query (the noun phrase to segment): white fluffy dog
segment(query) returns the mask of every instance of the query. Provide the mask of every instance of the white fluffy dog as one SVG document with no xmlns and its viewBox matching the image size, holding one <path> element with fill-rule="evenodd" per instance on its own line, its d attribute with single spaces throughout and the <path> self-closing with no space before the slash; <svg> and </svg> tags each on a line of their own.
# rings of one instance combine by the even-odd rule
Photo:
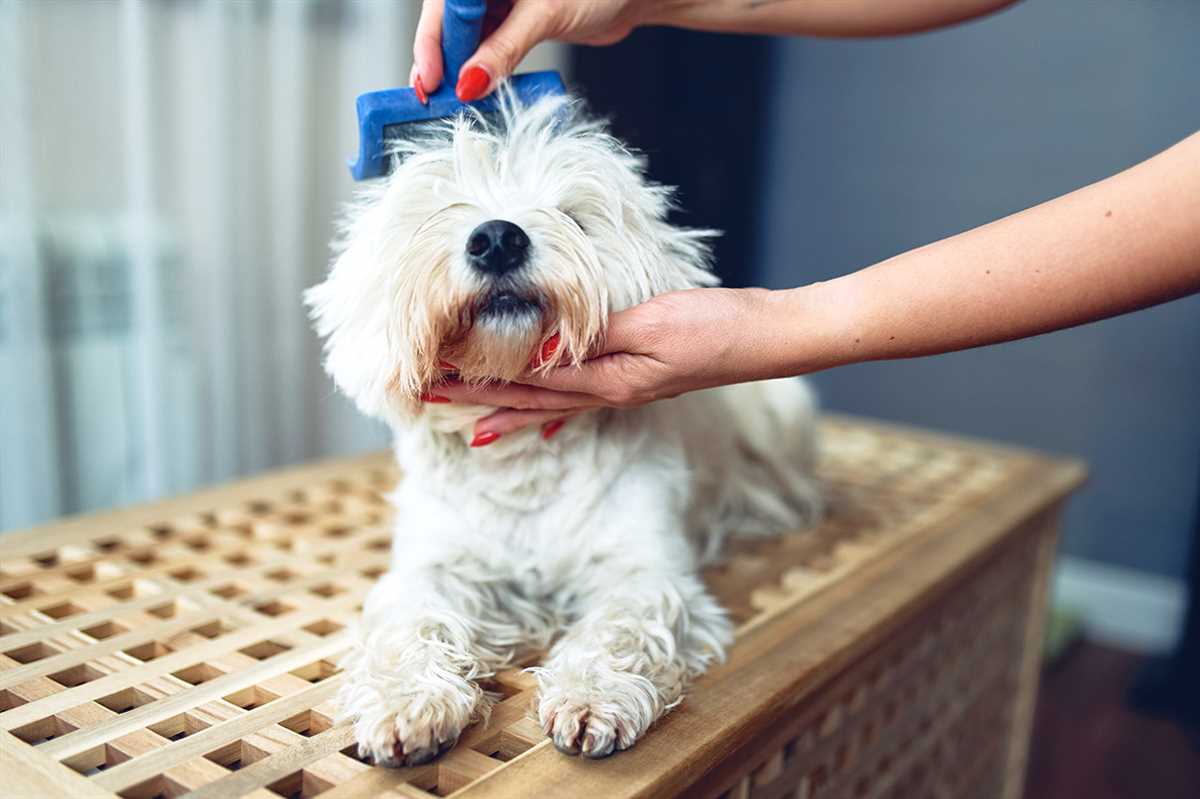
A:
<svg viewBox="0 0 1200 799">
<path fill-rule="evenodd" d="M 577 365 L 604 335 L 607 315 L 664 292 L 713 284 L 705 231 L 679 229 L 666 222 L 671 192 L 644 179 L 642 162 L 567 99 L 549 98 L 527 107 L 506 96 L 499 114 L 458 118 L 398 152 L 392 175 L 366 190 L 349 214 L 329 278 L 306 294 L 319 331 L 326 338 L 327 370 L 362 411 L 390 423 L 404 477 L 391 499 L 396 509 L 392 566 L 370 593 L 339 700 L 363 753 L 389 766 L 422 764 L 453 744 L 469 722 L 485 717 L 493 699 L 479 683 L 527 649 L 550 649 L 538 674 L 537 719 L 560 750 L 598 758 L 629 747 L 682 698 L 687 681 L 703 672 L 731 641 L 731 622 L 697 576 L 728 534 L 768 534 L 795 528 L 818 515 L 821 500 L 813 475 L 813 404 L 800 380 L 777 381 L 699 392 L 631 410 L 599 410 L 575 417 L 549 442 L 533 427 L 480 449 L 468 447 L 473 424 L 489 408 L 419 402 L 441 378 L 440 360 L 451 362 L 466 382 L 519 378 L 543 343 L 558 333 L 560 344 L 541 369 Z"/>
</svg>

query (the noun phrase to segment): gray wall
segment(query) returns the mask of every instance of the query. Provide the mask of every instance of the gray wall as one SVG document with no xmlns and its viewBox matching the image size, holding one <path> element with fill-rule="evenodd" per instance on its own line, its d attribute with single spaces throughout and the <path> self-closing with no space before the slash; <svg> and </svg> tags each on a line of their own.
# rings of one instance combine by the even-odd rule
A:
<svg viewBox="0 0 1200 799">
<path fill-rule="evenodd" d="M 762 221 L 759 283 L 779 287 L 826 279 L 1038 203 L 1119 171 L 1200 129 L 1200 3 L 1193 0 L 1039 0 L 955 29 L 896 40 L 847 42 L 794 40 L 777 43 L 776 86 L 764 163 L 769 210 Z M 1182 575 L 1200 480 L 1200 296 L 1141 313 L 1021 342 L 915 361 L 858 365 L 815 377 L 826 407 L 1015 442 L 1085 457 L 1093 467 L 1093 480 L 1068 513 L 1066 553 L 1172 576 Z"/>
</svg>

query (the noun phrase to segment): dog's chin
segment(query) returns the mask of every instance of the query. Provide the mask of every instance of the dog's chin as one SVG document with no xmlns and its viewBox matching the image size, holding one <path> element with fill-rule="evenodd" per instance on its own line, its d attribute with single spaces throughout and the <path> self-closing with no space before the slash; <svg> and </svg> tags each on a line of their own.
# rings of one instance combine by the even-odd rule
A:
<svg viewBox="0 0 1200 799">
<path fill-rule="evenodd" d="M 461 379 L 471 382 L 495 381 L 513 381 L 527 370 L 543 339 L 544 313 L 543 305 L 536 297 L 509 290 L 498 290 L 483 296 L 474 307 L 472 327 L 461 342 L 445 351 L 443 357 L 455 365 Z"/>
</svg>

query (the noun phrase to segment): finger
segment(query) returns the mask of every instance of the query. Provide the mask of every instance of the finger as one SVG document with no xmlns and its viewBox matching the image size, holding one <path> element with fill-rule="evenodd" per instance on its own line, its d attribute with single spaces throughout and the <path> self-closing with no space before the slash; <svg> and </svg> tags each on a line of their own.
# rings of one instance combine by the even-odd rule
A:
<svg viewBox="0 0 1200 799">
<path fill-rule="evenodd" d="M 557 424 L 583 411 L 585 409 L 575 409 L 570 411 L 556 410 L 521 410 L 504 408 L 482 418 L 476 422 L 473 433 L 477 436 L 490 433 L 500 436 L 512 433 L 532 425 L 543 426 L 543 437 L 549 438 L 553 436 L 561 426 Z M 549 430 L 548 436 L 545 431 Z"/>
<path fill-rule="evenodd" d="M 440 86 L 443 76 L 443 67 L 441 47 L 443 4 L 443 0 L 423 0 L 413 48 L 414 54 L 415 72 L 419 75 L 423 93 L 433 93 Z"/>
<path fill-rule="evenodd" d="M 546 4 L 535 2 L 513 3 L 512 10 L 495 31 L 483 41 L 476 52 L 464 65 L 461 71 L 457 91 L 460 99 L 466 101 L 477 99 L 490 93 L 499 81 L 510 76 L 524 56 L 537 44 L 545 38 L 550 26 L 550 13 L 546 9 Z M 486 75 L 486 85 L 481 81 L 475 68 L 481 69 Z"/>
<path fill-rule="evenodd" d="M 593 407 L 600 404 L 599 398 L 548 390 L 521 384 L 491 384 L 483 386 L 474 386 L 455 381 L 450 381 L 433 386 L 431 393 L 454 402 L 489 405 L 499 407 L 529 410 L 562 410 L 580 407 Z"/>
<path fill-rule="evenodd" d="M 409 83 L 412 87 L 418 99 L 422 105 L 428 105 L 428 95 L 424 88 L 416 63 L 414 63 L 410 71 Z"/>
<path fill-rule="evenodd" d="M 532 373 L 521 378 L 527 388 L 558 394 L 569 397 L 587 397 L 591 404 L 609 404 L 603 398 L 614 396 L 613 389 L 627 382 L 631 359 L 643 357 L 626 353 L 613 353 L 589 360 L 578 366 L 562 366 L 543 373 Z"/>
</svg>

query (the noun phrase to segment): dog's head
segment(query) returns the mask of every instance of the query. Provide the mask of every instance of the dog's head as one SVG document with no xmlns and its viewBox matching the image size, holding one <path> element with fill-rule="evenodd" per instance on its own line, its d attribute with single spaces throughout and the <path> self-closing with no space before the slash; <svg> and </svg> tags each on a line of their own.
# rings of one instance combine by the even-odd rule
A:
<svg viewBox="0 0 1200 799">
<path fill-rule="evenodd" d="M 338 385 L 366 414 L 402 418 L 441 376 L 440 362 L 453 363 L 463 381 L 513 380 L 529 368 L 545 341 L 558 334 L 558 349 L 537 368 L 581 361 L 604 334 L 607 315 L 666 291 L 714 283 L 707 269 L 709 232 L 679 229 L 666 223 L 671 191 L 645 180 L 643 162 L 607 133 L 603 124 L 585 117 L 574 101 L 548 97 L 526 107 L 504 92 L 499 114 L 461 116 L 397 148 L 392 175 L 365 190 L 351 208 L 334 248 L 338 252 L 328 278 L 305 295 L 320 334 L 326 338 L 326 367 Z"/>
</svg>

